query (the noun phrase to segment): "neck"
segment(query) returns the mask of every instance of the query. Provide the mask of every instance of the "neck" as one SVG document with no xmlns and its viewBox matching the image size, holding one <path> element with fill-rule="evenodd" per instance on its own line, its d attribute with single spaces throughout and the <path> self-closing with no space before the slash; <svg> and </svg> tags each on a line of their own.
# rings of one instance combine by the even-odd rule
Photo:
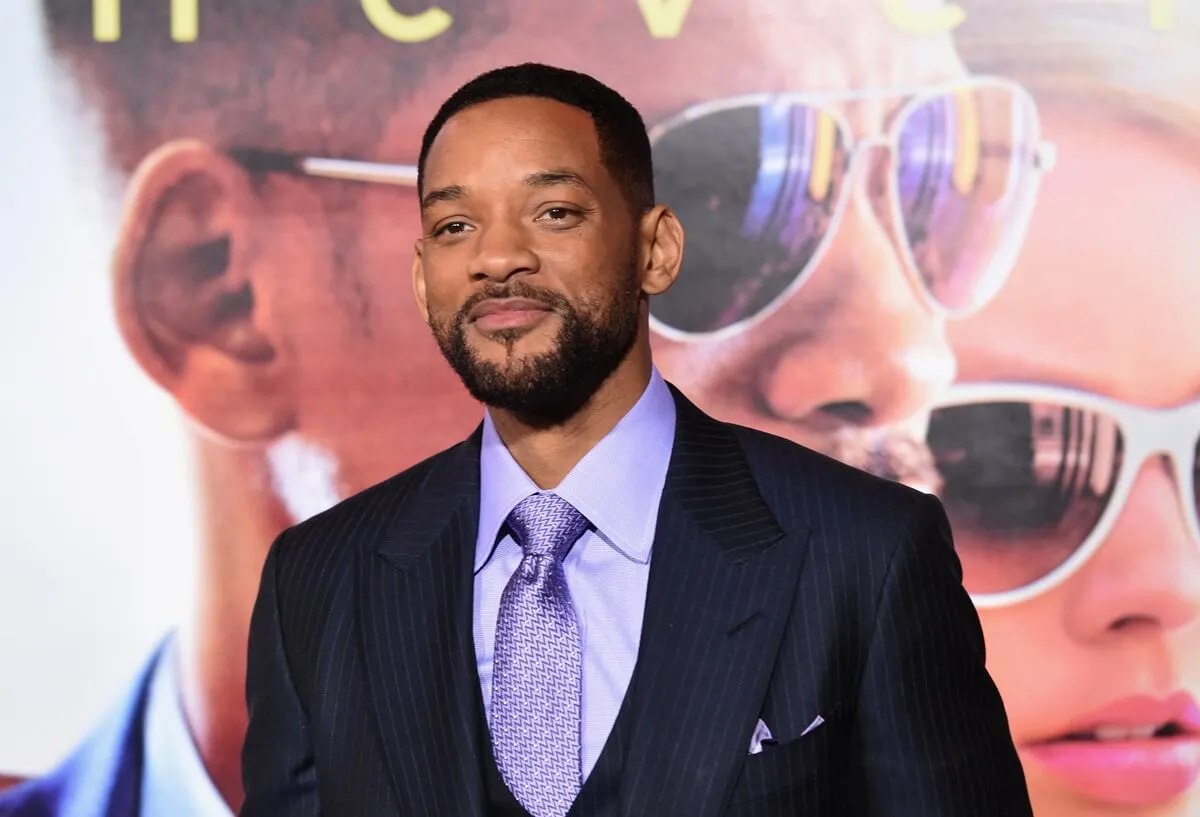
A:
<svg viewBox="0 0 1200 817">
<path fill-rule="evenodd" d="M 639 343 L 590 399 L 581 410 L 563 423 L 548 427 L 530 425 L 508 410 L 488 409 L 497 433 L 516 461 L 540 489 L 546 490 L 557 486 L 571 470 L 634 406 L 644 391 L 650 379 L 652 363 L 648 345 Z"/>
<path fill-rule="evenodd" d="M 196 602 L 188 620 L 180 627 L 181 695 L 187 722 L 208 775 L 228 805 L 236 813 L 243 799 L 240 768 L 241 748 L 247 724 L 244 689 L 249 622 L 266 553 L 275 535 L 290 522 L 272 493 L 264 453 L 259 450 L 231 450 L 201 439 L 197 444 L 201 487 L 201 547 L 196 566 Z"/>
</svg>

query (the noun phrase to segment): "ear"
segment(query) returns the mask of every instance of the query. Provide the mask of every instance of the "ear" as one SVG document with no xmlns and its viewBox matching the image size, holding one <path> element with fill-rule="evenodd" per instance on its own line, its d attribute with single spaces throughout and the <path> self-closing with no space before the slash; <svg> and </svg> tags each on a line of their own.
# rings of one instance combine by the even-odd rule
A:
<svg viewBox="0 0 1200 817">
<path fill-rule="evenodd" d="M 261 274 L 269 268 L 257 260 L 254 236 L 261 225 L 260 202 L 247 173 L 229 158 L 200 142 L 171 142 L 153 153 L 139 167 L 128 188 L 112 270 L 116 316 L 122 337 L 138 363 L 156 383 L 170 393 L 189 416 L 216 435 L 239 442 L 266 442 L 290 430 L 295 425 L 282 345 L 271 335 L 270 304 L 261 302 Z"/>
<path fill-rule="evenodd" d="M 640 256 L 642 260 L 642 292 L 652 296 L 665 292 L 677 279 L 683 261 L 684 243 L 684 233 L 682 225 L 674 212 L 666 205 L 657 205 L 647 212 L 639 223 Z"/>
<path fill-rule="evenodd" d="M 423 242 L 419 239 L 415 242 L 412 272 L 414 296 L 423 320 L 429 324 L 429 314 L 423 258 Z"/>
</svg>

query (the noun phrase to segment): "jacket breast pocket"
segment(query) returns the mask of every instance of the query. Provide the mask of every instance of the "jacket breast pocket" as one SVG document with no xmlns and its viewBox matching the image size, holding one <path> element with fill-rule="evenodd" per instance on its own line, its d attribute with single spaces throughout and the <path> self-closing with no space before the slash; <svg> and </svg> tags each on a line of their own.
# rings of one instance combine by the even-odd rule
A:
<svg viewBox="0 0 1200 817">
<path fill-rule="evenodd" d="M 836 775 L 834 752 L 836 738 L 831 723 L 789 742 L 765 747 L 757 754 L 747 755 L 731 796 L 728 814 L 770 814 L 774 801 L 788 813 L 821 813 L 831 797 Z M 754 805 L 754 811 L 741 812 L 740 808 Z"/>
</svg>

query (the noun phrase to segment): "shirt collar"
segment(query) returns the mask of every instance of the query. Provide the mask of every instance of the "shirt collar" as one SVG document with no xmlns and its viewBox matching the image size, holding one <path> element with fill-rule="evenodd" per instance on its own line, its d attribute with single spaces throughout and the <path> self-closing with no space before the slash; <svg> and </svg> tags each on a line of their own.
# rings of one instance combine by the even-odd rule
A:
<svg viewBox="0 0 1200 817">
<path fill-rule="evenodd" d="M 660 500 L 673 445 L 676 416 L 674 398 L 655 367 L 640 399 L 604 438 L 584 456 L 553 492 L 573 505 L 592 523 L 600 537 L 629 559 L 644 564 L 649 560 Z M 477 573 L 489 560 L 509 513 L 525 498 L 540 491 L 512 456 L 497 433 L 489 413 L 485 412 L 480 453 L 480 524 L 474 568 Z"/>
<path fill-rule="evenodd" d="M 141 791 L 141 814 L 147 817 L 233 817 L 233 813 L 226 804 L 208 775 L 193 739 L 182 707 L 180 682 L 178 674 L 178 642 L 173 638 L 154 668 L 150 686 L 145 725 L 145 749 Z"/>
</svg>

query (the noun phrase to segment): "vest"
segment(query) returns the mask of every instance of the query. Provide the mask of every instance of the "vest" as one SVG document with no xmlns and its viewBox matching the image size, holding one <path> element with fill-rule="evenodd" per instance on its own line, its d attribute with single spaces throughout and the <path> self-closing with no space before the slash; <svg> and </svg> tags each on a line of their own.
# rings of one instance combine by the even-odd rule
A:
<svg viewBox="0 0 1200 817">
<path fill-rule="evenodd" d="M 634 674 L 611 731 L 602 751 L 569 812 L 568 817 L 618 817 L 621 774 L 629 748 L 628 743 L 633 731 L 634 691 L 638 673 L 635 666 Z M 504 782 L 496 763 L 481 699 L 477 708 L 484 781 L 485 813 L 491 817 L 531 817 L 516 799 Z"/>
</svg>

